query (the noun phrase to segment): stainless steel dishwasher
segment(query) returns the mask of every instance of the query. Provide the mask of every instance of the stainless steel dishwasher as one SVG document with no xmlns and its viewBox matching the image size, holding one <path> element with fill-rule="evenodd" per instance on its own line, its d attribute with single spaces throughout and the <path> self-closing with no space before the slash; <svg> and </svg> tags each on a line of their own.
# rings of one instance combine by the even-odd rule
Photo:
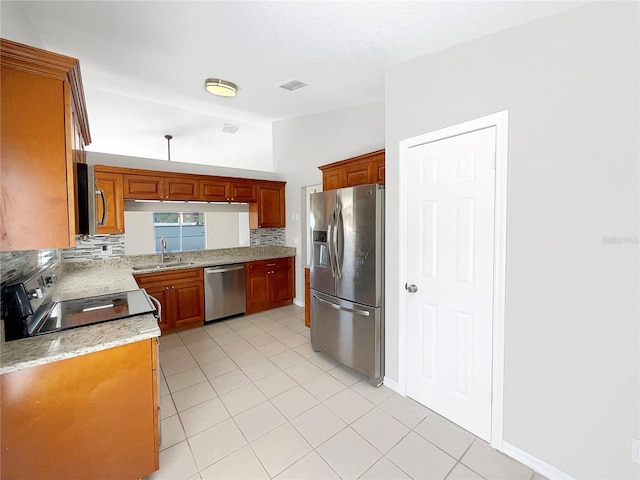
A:
<svg viewBox="0 0 640 480">
<path fill-rule="evenodd" d="M 245 274 L 244 264 L 233 264 L 204 268 L 204 275 L 205 301 L 205 322 L 208 322 L 227 317 L 244 313 L 246 309 Z"/>
</svg>

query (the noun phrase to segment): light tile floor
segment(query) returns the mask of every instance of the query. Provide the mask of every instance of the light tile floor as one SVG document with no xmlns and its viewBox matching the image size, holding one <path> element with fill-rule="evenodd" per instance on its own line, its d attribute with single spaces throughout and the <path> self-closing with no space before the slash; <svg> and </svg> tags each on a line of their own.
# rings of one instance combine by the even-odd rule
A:
<svg viewBox="0 0 640 480">
<path fill-rule="evenodd" d="M 384 386 L 373 388 L 365 377 L 312 350 L 309 339 L 310 331 L 304 326 L 302 309 L 293 305 L 258 314 L 217 322 L 204 327 L 160 337 L 162 443 L 160 454 L 160 470 L 146 478 L 179 480 L 238 479 L 472 479 L 539 480 L 543 478 L 523 465 L 492 449 L 486 443 L 409 398 L 400 396 Z"/>
</svg>

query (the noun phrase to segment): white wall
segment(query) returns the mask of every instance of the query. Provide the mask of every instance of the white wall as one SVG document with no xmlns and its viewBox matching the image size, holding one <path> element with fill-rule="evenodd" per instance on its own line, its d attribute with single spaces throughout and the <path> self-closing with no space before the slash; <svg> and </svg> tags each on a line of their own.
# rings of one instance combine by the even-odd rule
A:
<svg viewBox="0 0 640 480">
<path fill-rule="evenodd" d="M 398 311 L 400 287 L 406 280 L 399 277 L 396 261 L 399 241 L 397 213 L 399 206 L 398 142 L 403 139 L 506 109 L 510 109 L 507 235 L 504 422 L 504 441 L 575 478 L 639 478 L 639 466 L 630 461 L 631 438 L 640 438 L 638 269 L 639 171 L 639 3 L 598 2 L 549 18 L 506 31 L 389 68 L 386 76 L 387 274 L 386 373 L 393 380 L 398 376 L 398 332 L 394 312 Z M 625 238 L 619 243 L 607 243 L 610 237 Z"/>
<path fill-rule="evenodd" d="M 235 212 L 205 212 L 206 243 L 206 249 L 232 248 L 240 245 L 239 240 L 239 213 Z"/>
<path fill-rule="evenodd" d="M 125 255 L 133 255 L 155 253 L 154 237 L 153 212 L 142 212 L 124 211 L 125 221 Z"/>
<path fill-rule="evenodd" d="M 297 247 L 296 266 L 296 303 L 302 305 L 304 301 L 304 278 L 302 267 L 305 261 L 301 254 L 301 229 L 306 223 L 301 214 L 302 208 L 301 187 L 321 183 L 322 179 L 321 171 L 316 167 L 384 148 L 384 103 L 380 102 L 330 112 L 274 122 L 273 126 L 274 170 L 286 179 L 286 210 L 287 214 L 286 231 L 286 246 Z"/>
</svg>

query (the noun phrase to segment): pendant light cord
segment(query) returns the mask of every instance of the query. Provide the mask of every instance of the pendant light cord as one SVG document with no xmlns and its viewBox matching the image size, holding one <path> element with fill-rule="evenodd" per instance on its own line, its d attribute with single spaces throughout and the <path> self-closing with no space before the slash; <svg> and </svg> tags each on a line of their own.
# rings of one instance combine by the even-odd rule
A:
<svg viewBox="0 0 640 480">
<path fill-rule="evenodd" d="M 168 157 L 168 161 L 171 161 L 171 155 L 170 146 L 170 142 L 173 137 L 170 135 L 165 135 L 166 140 L 167 139 Z"/>
</svg>

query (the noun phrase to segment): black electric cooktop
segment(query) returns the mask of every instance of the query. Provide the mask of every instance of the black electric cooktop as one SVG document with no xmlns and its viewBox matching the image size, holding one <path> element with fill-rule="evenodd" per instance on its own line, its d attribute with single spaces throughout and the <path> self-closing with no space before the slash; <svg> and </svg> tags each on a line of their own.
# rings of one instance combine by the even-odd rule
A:
<svg viewBox="0 0 640 480">
<path fill-rule="evenodd" d="M 144 289 L 103 295 L 72 300 L 61 301 L 53 304 L 41 320 L 30 327 L 29 336 L 38 335 L 125 318 L 148 313 L 157 313 L 155 308 Z"/>
</svg>

